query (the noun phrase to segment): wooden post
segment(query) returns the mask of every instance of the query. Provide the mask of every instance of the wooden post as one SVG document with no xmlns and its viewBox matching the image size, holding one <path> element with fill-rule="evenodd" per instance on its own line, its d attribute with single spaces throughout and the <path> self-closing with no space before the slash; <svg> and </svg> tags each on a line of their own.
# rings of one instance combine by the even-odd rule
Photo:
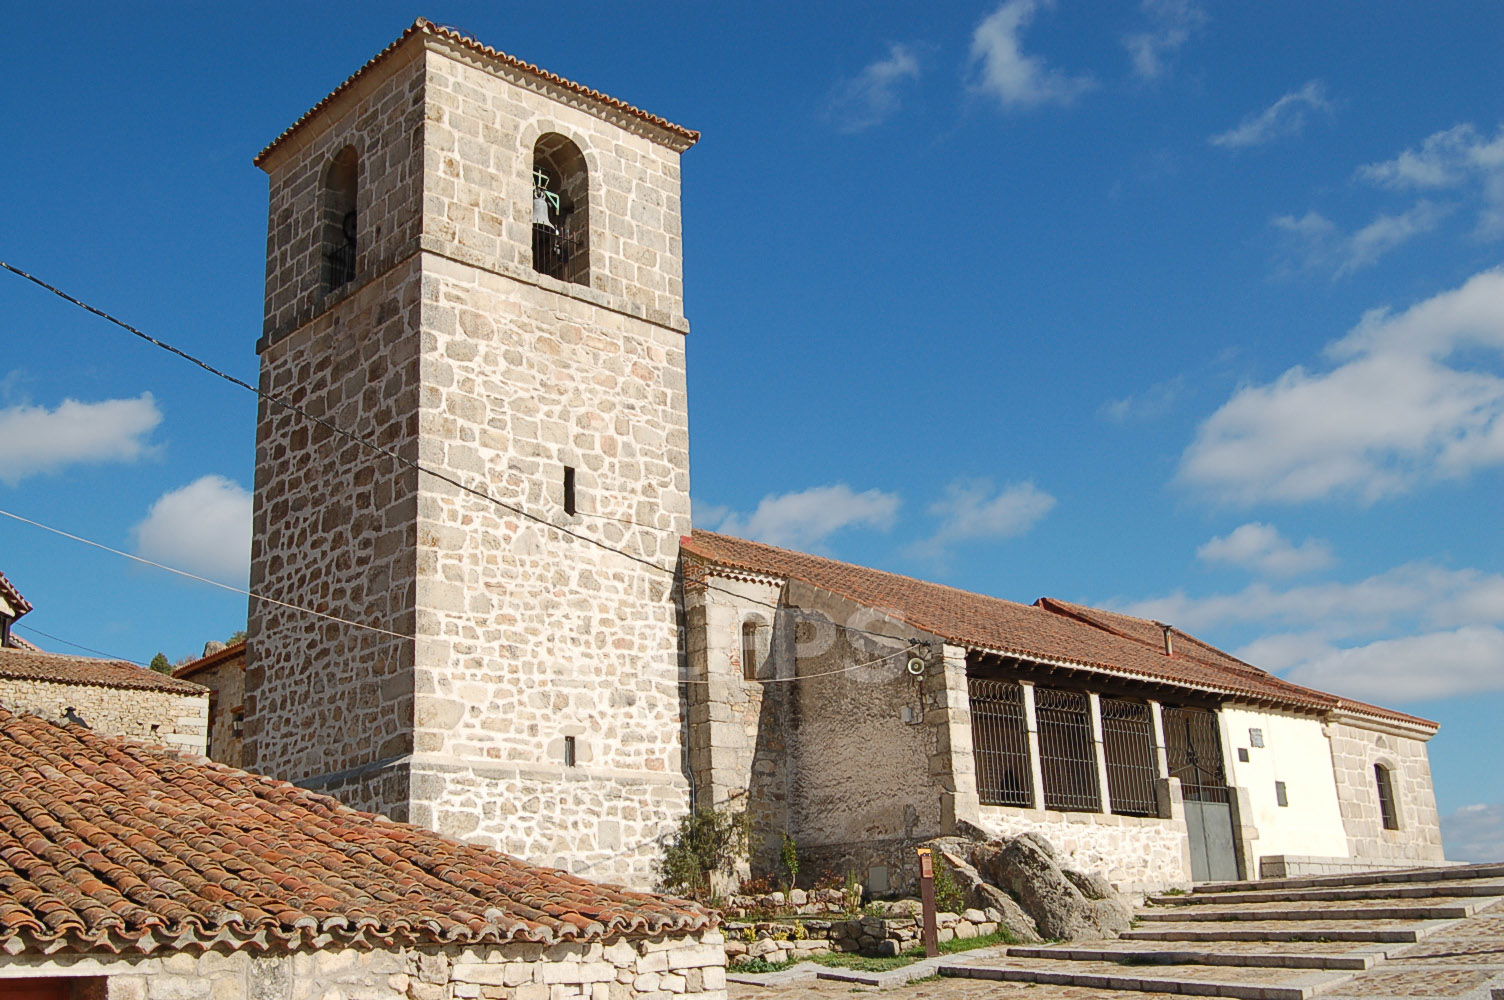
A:
<svg viewBox="0 0 1504 1000">
<path fill-rule="evenodd" d="M 922 907 L 922 941 L 926 957 L 932 958 L 939 956 L 937 927 L 936 904 L 932 852 L 930 848 L 918 848 L 920 876 L 920 887 Z"/>
</svg>

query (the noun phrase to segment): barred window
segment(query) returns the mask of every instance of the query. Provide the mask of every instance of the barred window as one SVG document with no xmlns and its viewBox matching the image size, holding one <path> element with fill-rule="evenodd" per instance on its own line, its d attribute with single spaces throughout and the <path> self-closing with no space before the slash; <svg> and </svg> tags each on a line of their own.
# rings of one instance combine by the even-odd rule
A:
<svg viewBox="0 0 1504 1000">
<path fill-rule="evenodd" d="M 325 174 L 322 204 L 322 239 L 324 262 L 324 283 L 327 291 L 333 291 L 351 282 L 356 277 L 358 221 L 357 213 L 359 168 L 358 155 L 353 147 L 344 147 L 330 162 Z"/>
<path fill-rule="evenodd" d="M 1100 699 L 1102 735 L 1112 813 L 1148 816 L 1158 813 L 1154 785 L 1157 776 L 1152 717 L 1148 704 L 1124 699 L 1104 697 Z"/>
<path fill-rule="evenodd" d="M 1067 811 L 1098 811 L 1102 806 L 1091 726 L 1089 698 L 1085 692 L 1036 687 L 1035 692 L 1035 709 L 1038 731 L 1045 808 Z"/>
<path fill-rule="evenodd" d="M 1034 806 L 1029 742 L 1022 687 L 1017 681 L 971 678 L 969 684 L 970 705 L 976 778 L 980 802 L 985 805 L 1029 807 Z"/>
</svg>

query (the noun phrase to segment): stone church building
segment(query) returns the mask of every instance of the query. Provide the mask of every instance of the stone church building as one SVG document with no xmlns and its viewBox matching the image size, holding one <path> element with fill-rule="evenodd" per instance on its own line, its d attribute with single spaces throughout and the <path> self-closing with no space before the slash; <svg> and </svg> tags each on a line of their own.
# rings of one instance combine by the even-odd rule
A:
<svg viewBox="0 0 1504 1000">
<path fill-rule="evenodd" d="M 1436 724 L 1287 683 L 1165 626 L 1051 600 L 1025 606 L 691 528 L 679 159 L 699 134 L 421 19 L 276 139 L 255 161 L 271 178 L 265 324 L 259 346 L 262 390 L 293 405 L 263 402 L 258 424 L 252 590 L 369 626 L 357 627 L 254 601 L 243 693 L 245 766 L 380 812 L 589 877 L 648 886 L 664 840 L 692 806 L 747 810 L 755 830 L 752 868 L 768 868 L 785 833 L 796 838 L 809 871 L 856 871 L 874 892 L 903 886 L 915 842 L 960 831 L 1045 831 L 1085 867 L 1142 888 L 1205 879 L 1439 862 L 1442 856 L 1425 746 Z"/>
</svg>

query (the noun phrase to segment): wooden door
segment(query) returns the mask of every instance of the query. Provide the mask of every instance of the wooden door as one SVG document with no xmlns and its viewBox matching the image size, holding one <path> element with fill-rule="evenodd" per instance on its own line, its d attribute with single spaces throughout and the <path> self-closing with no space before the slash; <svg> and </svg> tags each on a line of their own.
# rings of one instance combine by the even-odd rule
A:
<svg viewBox="0 0 1504 1000">
<path fill-rule="evenodd" d="M 73 985 L 76 980 L 69 978 L 28 978 L 24 979 L 0 979 L 0 1000 L 70 1000 L 73 996 Z"/>
</svg>

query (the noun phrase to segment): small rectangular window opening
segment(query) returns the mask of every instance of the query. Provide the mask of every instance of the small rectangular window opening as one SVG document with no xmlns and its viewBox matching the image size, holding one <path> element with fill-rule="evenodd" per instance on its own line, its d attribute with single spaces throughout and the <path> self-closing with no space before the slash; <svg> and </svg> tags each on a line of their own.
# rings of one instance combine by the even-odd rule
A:
<svg viewBox="0 0 1504 1000">
<path fill-rule="evenodd" d="M 576 767 L 577 757 L 577 752 L 576 737 L 567 735 L 564 739 L 564 764 L 569 767 Z"/>
<path fill-rule="evenodd" d="M 1281 807 L 1288 807 L 1288 801 L 1286 783 L 1282 781 L 1275 781 L 1275 788 L 1277 805 Z"/>
<path fill-rule="evenodd" d="M 1264 735 L 1262 729 L 1256 728 L 1250 728 L 1249 733 L 1249 741 L 1251 746 L 1255 748 L 1263 748 L 1265 745 Z"/>
<path fill-rule="evenodd" d="M 1237 757 L 1239 761 L 1245 763 L 1250 761 L 1249 749 L 1245 748 L 1237 748 Z"/>
<path fill-rule="evenodd" d="M 576 471 L 573 467 L 565 466 L 563 480 L 563 501 L 565 513 L 572 516 L 577 513 L 576 500 Z"/>
</svg>

